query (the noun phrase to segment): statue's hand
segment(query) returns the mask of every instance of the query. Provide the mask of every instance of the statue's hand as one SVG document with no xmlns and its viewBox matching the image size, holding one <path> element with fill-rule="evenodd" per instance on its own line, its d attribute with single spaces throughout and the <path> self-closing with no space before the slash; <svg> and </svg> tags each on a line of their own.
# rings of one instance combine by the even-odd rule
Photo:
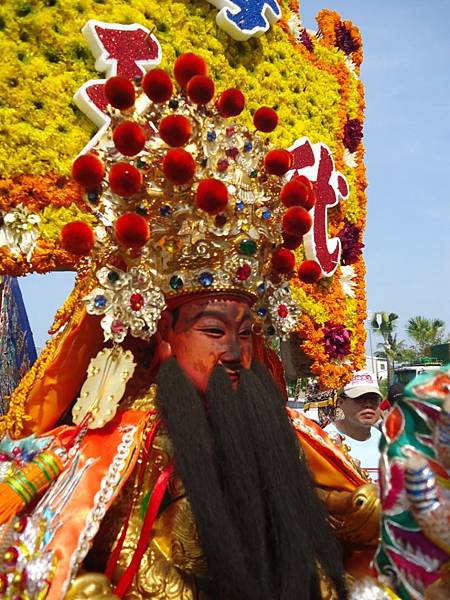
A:
<svg viewBox="0 0 450 600">
<path fill-rule="evenodd" d="M 341 493 L 339 498 L 333 496 L 333 492 L 331 493 L 327 502 L 330 522 L 338 537 L 344 542 L 364 546 L 377 546 L 379 535 L 380 501 L 378 495 L 378 487 L 372 484 L 366 484 L 356 489 L 353 493 Z"/>
<path fill-rule="evenodd" d="M 105 575 L 98 573 L 85 573 L 85 574 L 78 576 L 72 583 L 65 597 L 65 600 L 119 600 L 119 597 L 113 593 L 109 579 Z"/>
</svg>

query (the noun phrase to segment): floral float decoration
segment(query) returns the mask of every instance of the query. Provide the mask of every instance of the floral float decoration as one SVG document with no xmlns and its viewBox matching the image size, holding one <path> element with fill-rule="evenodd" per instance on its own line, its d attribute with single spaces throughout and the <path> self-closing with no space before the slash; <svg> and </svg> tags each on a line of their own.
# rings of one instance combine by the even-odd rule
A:
<svg viewBox="0 0 450 600">
<path fill-rule="evenodd" d="M 361 39 L 357 28 L 331 11 L 321 11 L 317 17 L 320 34 L 305 29 L 299 17 L 297 2 L 277 1 L 280 13 L 258 40 L 258 52 L 263 60 L 255 62 L 253 40 L 238 42 L 229 38 L 213 21 L 219 11 L 204 2 L 195 7 L 170 3 L 162 10 L 155 0 L 148 0 L 144 13 L 140 4 L 131 0 L 128 4 L 136 22 L 153 34 L 153 68 L 175 60 L 175 51 L 172 31 L 177 28 L 177 53 L 195 48 L 208 61 L 211 73 L 216 80 L 216 95 L 228 88 L 241 88 L 245 96 L 252 89 L 250 107 L 235 118 L 237 124 L 252 127 L 253 114 L 260 105 L 276 108 L 280 125 L 264 135 L 275 148 L 290 148 L 297 136 L 328 147 L 335 163 L 335 171 L 341 173 L 348 185 L 348 196 L 327 209 L 326 237 L 341 240 L 341 262 L 332 276 L 324 277 L 306 254 L 303 240 L 285 239 L 285 248 L 295 253 L 296 271 L 305 262 L 298 276 L 290 281 L 293 298 L 301 310 L 297 326 L 302 348 L 322 389 L 338 388 L 349 380 L 352 370 L 362 367 L 364 362 L 365 272 L 361 251 L 365 219 L 365 180 L 362 143 L 363 89 L 358 77 L 362 56 Z M 92 127 L 70 101 L 70 97 L 82 84 L 97 78 L 92 59 L 79 32 L 86 21 L 85 9 L 106 25 L 124 20 L 124 6 L 115 0 L 107 0 L 102 4 L 87 0 L 80 13 L 70 5 L 62 18 L 57 6 L 32 7 L 18 15 L 13 0 L 7 0 L 2 4 L 0 16 L 4 25 L 0 44 L 6 65 L 0 80 L 0 92 L 4 101 L 0 111 L 5 127 L 4 144 L 0 146 L 2 173 L 0 180 L 0 216 L 7 225 L 11 211 L 25 209 L 35 216 L 32 245 L 23 252 L 4 227 L 0 255 L 0 271 L 13 275 L 64 269 L 84 271 L 87 259 L 65 249 L 59 233 L 68 222 L 85 222 L 98 236 L 107 235 L 107 226 L 99 222 L 94 207 L 87 208 L 81 187 L 70 179 L 70 164 L 73 156 L 92 139 Z M 327 321 L 341 325 L 350 333 L 350 351 L 345 358 L 330 358 L 326 351 L 324 326 Z M 59 314 L 56 329 L 72 314 L 75 301 L 73 297 Z M 120 50 L 109 47 L 116 64 L 116 75 L 125 65 Z M 352 266 L 350 287 L 341 283 L 348 280 L 341 270 L 343 266 Z M 38 27 L 28 28 L 28 21 L 39 13 Z M 27 33 L 17 40 L 16 20 Z M 127 68 L 138 68 L 128 55 Z M 71 65 L 62 75 L 61 63 Z M 31 48 L 34 62 L 26 62 Z M 228 162 L 234 162 L 233 156 L 225 156 Z"/>
</svg>

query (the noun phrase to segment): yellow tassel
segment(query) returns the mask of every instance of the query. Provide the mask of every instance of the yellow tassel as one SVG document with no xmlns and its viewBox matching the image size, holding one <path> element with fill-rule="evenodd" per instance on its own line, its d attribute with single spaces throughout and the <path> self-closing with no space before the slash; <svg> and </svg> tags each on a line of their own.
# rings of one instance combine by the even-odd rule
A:
<svg viewBox="0 0 450 600">
<path fill-rule="evenodd" d="M 36 456 L 28 465 L 27 465 L 5 479 L 0 485 L 0 526 L 8 522 L 21 511 L 53 482 L 62 470 L 63 464 L 61 460 L 54 452 L 48 450 Z"/>
</svg>

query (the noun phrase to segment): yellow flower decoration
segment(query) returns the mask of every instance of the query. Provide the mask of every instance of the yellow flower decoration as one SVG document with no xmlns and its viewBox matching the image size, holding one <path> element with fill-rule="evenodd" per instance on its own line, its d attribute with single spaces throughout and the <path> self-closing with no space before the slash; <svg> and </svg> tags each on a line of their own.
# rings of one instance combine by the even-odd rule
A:
<svg viewBox="0 0 450 600">
<path fill-rule="evenodd" d="M 22 253 L 15 258 L 5 246 L 0 247 L 0 272 L 15 275 L 65 268 L 80 269 L 80 260 L 63 251 L 59 242 L 59 232 L 64 223 L 80 220 L 93 225 L 96 219 L 84 203 L 81 191 L 70 179 L 71 162 L 96 132 L 96 128 L 72 102 L 73 94 L 88 80 L 104 77 L 95 70 L 95 61 L 81 33 L 82 26 L 91 18 L 112 23 L 138 23 L 150 29 L 160 42 L 163 54 L 162 67 L 167 69 L 181 52 L 194 51 L 206 59 L 218 92 L 230 87 L 240 87 L 248 99 L 247 109 L 238 120 L 251 127 L 253 111 L 260 105 L 272 106 L 278 111 L 280 126 L 268 136 L 274 146 L 289 147 L 298 137 L 307 136 L 313 143 L 322 142 L 331 149 L 337 169 L 346 176 L 350 189 L 349 197 L 328 212 L 329 236 L 337 236 L 345 220 L 364 230 L 366 214 L 364 151 L 361 143 L 354 154 L 355 167 L 349 166 L 344 159 L 343 131 L 348 120 L 363 121 L 364 101 L 363 87 L 358 78 L 362 55 L 361 37 L 357 28 L 331 11 L 321 11 L 317 18 L 321 36 L 312 36 L 309 48 L 290 31 L 289 23 L 299 10 L 297 1 L 279 0 L 283 18 L 263 36 L 242 43 L 232 40 L 215 22 L 216 9 L 207 2 L 161 2 L 157 0 L 83 0 L 62 3 L 4 0 L 0 6 L 0 54 L 2 58 L 2 72 L 0 76 L 0 124 L 2 132 L 0 147 L 0 215 L 7 214 L 19 205 L 40 217 L 39 236 L 29 261 Z M 363 324 L 365 315 L 364 263 L 361 257 L 355 265 L 355 298 L 349 298 L 342 292 L 338 271 L 332 281 L 306 285 L 297 280 L 292 281 L 293 295 L 302 311 L 299 328 L 303 351 L 313 360 L 312 370 L 323 388 L 335 388 L 348 382 L 352 371 L 363 366 L 365 333 Z M 323 346 L 323 326 L 328 320 L 343 325 L 352 333 L 349 365 L 329 362 Z M 347 55 L 339 46 L 339 30 L 351 36 L 353 47 Z M 301 248 L 297 253 L 298 263 L 304 258 Z"/>
</svg>

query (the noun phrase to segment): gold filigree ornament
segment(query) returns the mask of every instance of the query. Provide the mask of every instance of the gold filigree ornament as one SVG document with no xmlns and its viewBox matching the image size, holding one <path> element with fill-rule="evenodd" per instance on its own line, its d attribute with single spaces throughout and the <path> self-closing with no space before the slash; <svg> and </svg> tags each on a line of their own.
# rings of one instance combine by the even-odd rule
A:
<svg viewBox="0 0 450 600">
<path fill-rule="evenodd" d="M 112 340 L 116 343 L 121 343 L 129 331 L 133 336 L 148 340 L 155 333 L 159 317 L 166 306 L 164 298 L 159 288 L 153 285 L 147 273 L 134 267 L 127 272 L 108 265 L 97 271 L 96 276 L 100 285 L 93 290 L 83 299 L 86 304 L 86 309 L 89 314 L 102 315 L 101 325 L 104 331 L 104 341 Z"/>
<path fill-rule="evenodd" d="M 81 389 L 79 397 L 72 411 L 73 420 L 78 426 L 87 419 L 87 427 L 91 429 L 101 428 L 115 416 L 118 405 L 124 394 L 126 385 L 133 374 L 136 364 L 133 359 L 133 354 L 129 351 L 124 351 L 119 344 L 102 350 L 91 360 L 87 372 L 87 378 Z"/>
<path fill-rule="evenodd" d="M 205 104 L 196 104 L 184 90 L 174 94 L 169 101 L 154 102 L 144 93 L 145 81 L 134 81 L 135 103 L 123 111 L 108 105 L 109 126 L 92 141 L 87 152 L 76 159 L 73 168 L 74 178 L 86 188 L 85 201 L 97 218 L 99 227 L 94 228 L 95 243 L 90 255 L 91 267 L 101 285 L 85 297 L 88 313 L 101 315 L 105 338 L 121 344 L 127 334 L 146 339 L 153 334 L 165 301 L 194 293 L 239 293 L 249 296 L 255 303 L 255 310 L 264 335 L 286 337 L 296 326 L 300 311 L 290 294 L 289 281 L 295 273 L 295 256 L 284 244 L 283 233 L 299 241 L 312 222 L 301 197 L 281 201 L 283 188 L 292 175 L 292 156 L 287 150 L 271 148 L 269 139 L 230 119 L 222 108 L 221 99 L 228 90 Z M 273 126 L 263 126 L 262 131 L 270 132 L 276 125 L 276 114 Z"/>
</svg>

